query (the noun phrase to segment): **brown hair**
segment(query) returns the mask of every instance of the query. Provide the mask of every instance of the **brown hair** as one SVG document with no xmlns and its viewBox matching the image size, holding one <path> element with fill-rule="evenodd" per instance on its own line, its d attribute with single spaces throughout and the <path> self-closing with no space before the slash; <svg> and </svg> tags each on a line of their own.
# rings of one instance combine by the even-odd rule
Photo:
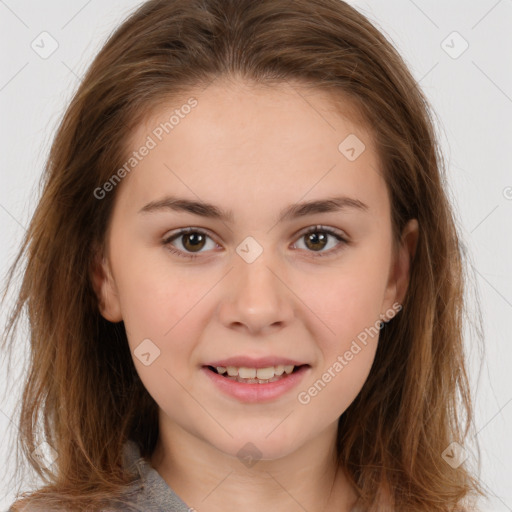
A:
<svg viewBox="0 0 512 512">
<path fill-rule="evenodd" d="M 115 189 L 99 201 L 92 192 L 103 185 L 126 160 L 129 135 L 160 105 L 220 77 L 237 78 L 260 84 L 296 83 L 333 92 L 333 98 L 349 99 L 365 121 L 375 140 L 391 200 L 394 242 L 409 219 L 418 218 L 420 233 L 402 312 L 382 329 L 374 364 L 361 392 L 339 420 L 338 447 L 340 465 L 346 468 L 366 510 L 384 510 L 385 497 L 396 510 L 453 511 L 472 495 L 484 495 L 479 483 L 465 464 L 453 470 L 440 455 L 453 440 L 463 445 L 472 423 L 472 407 L 463 346 L 465 271 L 459 235 L 447 194 L 442 161 L 428 103 L 396 50 L 362 14 L 340 0 L 149 0 L 133 13 L 111 36 L 93 62 L 71 102 L 56 135 L 44 174 L 42 194 L 19 252 L 9 272 L 6 291 L 24 254 L 27 258 L 20 290 L 4 334 L 11 350 L 17 325 L 26 305 L 30 332 L 30 369 L 24 389 L 19 424 L 19 449 L 46 483 L 43 488 L 24 496 L 24 501 L 75 510 L 96 509 L 119 497 L 135 477 L 122 469 L 122 446 L 127 439 L 135 440 L 145 458 L 152 454 L 158 435 L 158 406 L 141 383 L 131 358 L 123 322 L 114 324 L 102 318 L 90 277 L 96 251 L 102 249 L 116 193 Z M 30 455 L 44 439 L 57 451 L 58 458 L 50 471 Z M 44 431 L 38 431 L 33 420 L 42 415 Z"/>
</svg>

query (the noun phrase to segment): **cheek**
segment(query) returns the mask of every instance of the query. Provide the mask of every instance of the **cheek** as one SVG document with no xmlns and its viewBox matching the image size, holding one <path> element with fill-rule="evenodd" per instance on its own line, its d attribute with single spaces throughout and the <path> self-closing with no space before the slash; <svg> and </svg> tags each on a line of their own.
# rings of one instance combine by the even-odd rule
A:
<svg viewBox="0 0 512 512">
<path fill-rule="evenodd" d="M 164 248 L 139 250 L 119 260 L 117 280 L 123 318 L 127 331 L 134 341 L 139 338 L 151 337 L 167 343 L 170 338 L 185 325 L 190 324 L 187 320 L 189 313 L 193 311 L 210 286 L 211 276 L 200 274 L 195 270 L 173 264 L 166 254 Z"/>
<path fill-rule="evenodd" d="M 197 417 L 194 421 L 204 421 L 200 411 L 184 390 L 183 386 L 190 382 L 194 369 L 191 363 L 195 340 L 199 340 L 202 327 L 196 315 L 201 311 L 201 299 L 211 286 L 211 276 L 199 276 L 196 270 L 193 276 L 185 267 L 173 267 L 162 258 L 150 265 L 142 252 L 140 256 L 133 254 L 118 266 L 119 271 L 117 276 L 123 319 L 128 339 L 129 347 L 136 370 L 145 388 L 163 410 L 184 413 L 189 417 Z"/>
<path fill-rule="evenodd" d="M 298 294 L 310 310 L 314 312 L 317 326 L 311 326 L 312 331 L 316 333 L 324 351 L 332 355 L 333 351 L 344 350 L 351 340 L 356 337 L 367 328 L 373 327 L 380 317 L 387 279 L 387 261 L 384 256 L 378 263 L 370 251 L 362 251 L 345 261 L 339 268 L 316 276 L 314 280 L 306 279 L 299 289 Z"/>
<path fill-rule="evenodd" d="M 298 395 L 298 402 L 304 406 L 321 411 L 329 411 L 332 420 L 344 412 L 356 397 L 366 381 L 374 359 L 379 337 L 379 321 L 386 282 L 388 261 L 385 255 L 376 261 L 374 249 L 369 248 L 345 260 L 339 268 L 315 280 L 315 286 L 303 286 L 298 293 L 310 310 L 316 314 L 310 317 L 309 329 L 314 333 L 319 352 L 318 366 L 311 378 L 301 389 L 302 395 Z"/>
<path fill-rule="evenodd" d="M 323 422 L 335 421 L 350 405 L 360 392 L 366 381 L 373 363 L 378 343 L 380 330 L 378 326 L 380 301 L 376 298 L 379 290 L 375 288 L 374 282 L 360 280 L 347 276 L 346 280 L 341 278 L 337 286 L 332 286 L 316 304 L 312 301 L 312 310 L 319 311 L 321 320 L 329 328 L 320 326 L 320 322 L 315 320 L 316 327 L 310 327 L 317 333 L 315 337 L 319 350 L 318 364 L 311 376 L 301 387 L 297 396 L 298 402 L 308 417 L 314 422 L 313 418 L 321 415 Z"/>
</svg>

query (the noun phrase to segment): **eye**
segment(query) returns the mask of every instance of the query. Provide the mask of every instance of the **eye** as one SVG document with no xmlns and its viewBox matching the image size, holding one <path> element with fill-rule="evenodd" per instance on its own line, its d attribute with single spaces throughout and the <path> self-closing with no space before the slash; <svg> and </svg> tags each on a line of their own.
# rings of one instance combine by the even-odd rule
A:
<svg viewBox="0 0 512 512">
<path fill-rule="evenodd" d="M 208 238 L 213 241 L 209 235 L 204 231 L 198 228 L 189 227 L 181 230 L 162 241 L 163 243 L 167 247 L 169 251 L 179 256 L 192 259 L 197 258 L 197 254 L 192 254 L 199 251 L 206 246 L 205 240 Z M 184 249 L 177 250 L 172 244 L 173 240 L 183 239 L 180 244 Z"/>
<path fill-rule="evenodd" d="M 195 259 L 201 251 L 207 244 L 207 238 L 213 242 L 213 249 L 217 245 L 207 232 L 199 228 L 190 227 L 181 230 L 164 239 L 162 243 L 170 252 L 184 258 Z M 309 228 L 300 234 L 299 240 L 305 239 L 305 243 L 307 252 L 317 253 L 314 256 L 326 256 L 336 253 L 349 243 L 342 235 L 335 230 L 318 225 Z M 329 245 L 329 238 L 335 238 L 339 243 L 334 245 L 334 249 L 324 251 L 325 247 Z M 177 240 L 181 240 L 179 244 L 183 248 L 178 248 L 172 243 Z"/>
<path fill-rule="evenodd" d="M 318 225 L 308 228 L 307 231 L 301 233 L 299 240 L 304 239 L 306 248 L 311 250 L 307 252 L 312 252 L 316 253 L 315 256 L 327 256 L 332 255 L 343 249 L 349 242 L 338 232 L 332 229 Z M 326 250 L 322 250 L 329 245 L 329 238 L 335 238 L 339 243 L 334 245 L 334 249 Z"/>
</svg>

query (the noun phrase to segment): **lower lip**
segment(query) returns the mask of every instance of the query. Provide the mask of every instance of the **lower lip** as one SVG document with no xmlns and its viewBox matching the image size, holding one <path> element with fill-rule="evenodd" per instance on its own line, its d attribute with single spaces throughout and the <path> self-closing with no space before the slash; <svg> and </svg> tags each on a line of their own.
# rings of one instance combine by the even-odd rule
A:
<svg viewBox="0 0 512 512">
<path fill-rule="evenodd" d="M 210 370 L 206 367 L 200 368 L 222 392 L 236 398 L 241 401 L 250 403 L 271 401 L 283 395 L 298 385 L 305 375 L 311 368 L 305 365 L 298 370 L 277 381 L 262 384 L 258 383 L 242 383 L 222 376 Z"/>
</svg>

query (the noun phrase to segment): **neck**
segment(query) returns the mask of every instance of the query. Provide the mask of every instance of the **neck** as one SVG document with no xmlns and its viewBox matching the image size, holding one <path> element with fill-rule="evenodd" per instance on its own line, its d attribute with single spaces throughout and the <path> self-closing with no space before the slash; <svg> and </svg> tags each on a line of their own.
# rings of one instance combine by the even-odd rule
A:
<svg viewBox="0 0 512 512">
<path fill-rule="evenodd" d="M 338 465 L 335 447 L 337 424 L 332 426 L 315 439 L 310 441 L 293 452 L 278 459 L 268 460 L 246 460 L 224 453 L 203 440 L 182 429 L 168 419 L 168 424 L 160 425 L 160 435 L 150 463 L 169 486 L 189 507 L 202 512 L 224 512 L 228 509 L 252 512 L 271 510 L 275 512 L 305 512 L 303 510 L 325 512 L 350 512 L 357 497 L 344 472 Z"/>
</svg>

